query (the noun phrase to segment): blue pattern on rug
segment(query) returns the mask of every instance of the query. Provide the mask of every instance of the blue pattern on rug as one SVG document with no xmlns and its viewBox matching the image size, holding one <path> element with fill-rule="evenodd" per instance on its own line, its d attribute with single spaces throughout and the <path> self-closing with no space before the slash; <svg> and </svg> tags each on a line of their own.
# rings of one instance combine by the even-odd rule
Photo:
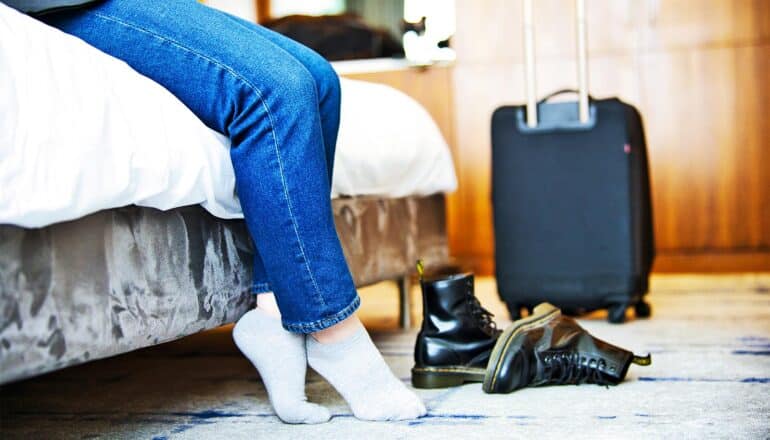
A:
<svg viewBox="0 0 770 440">
<path fill-rule="evenodd" d="M 646 382 L 695 382 L 730 383 L 728 382 L 737 383 L 770 383 L 770 377 L 752 377 L 740 379 L 728 379 L 706 378 L 678 377 L 649 377 L 643 376 L 638 378 L 639 381 Z"/>
<path fill-rule="evenodd" d="M 206 419 L 228 417 L 243 417 L 247 414 L 226 412 L 209 409 L 210 410 L 206 410 L 197 412 L 174 412 L 169 414 L 180 416 L 184 416 L 191 417 L 199 419 Z M 274 414 L 265 414 L 271 416 Z M 250 416 L 254 416 L 251 413 Z"/>
<path fill-rule="evenodd" d="M 626 381 L 617 387 L 579 386 L 528 388 L 506 395 L 486 395 L 477 383 L 446 389 L 418 390 L 430 413 L 421 419 L 390 423 L 361 422 L 354 417 L 341 397 L 321 378 L 311 371 L 307 378 L 307 398 L 328 407 L 333 415 L 331 423 L 311 426 L 284 425 L 272 412 L 261 381 L 248 361 L 227 346 L 232 340 L 226 332 L 208 348 L 194 345 L 176 349 L 173 345 L 137 352 L 72 368 L 0 389 L 0 438 L 113 438 L 171 440 L 197 439 L 310 438 L 432 438 L 575 437 L 579 433 L 596 438 L 714 438 L 729 432 L 731 438 L 766 438 L 770 432 L 768 388 L 770 381 L 770 338 L 764 335 L 770 330 L 770 314 L 764 299 L 748 288 L 655 292 L 649 298 L 660 315 L 648 320 L 633 320 L 621 326 L 607 324 L 603 319 L 581 319 L 581 324 L 598 337 L 642 354 L 653 352 L 653 364 L 647 368 L 632 366 Z M 415 331 L 408 333 L 392 331 L 372 335 L 397 376 L 409 385 Z M 494 295 L 480 299 L 494 307 Z M 504 304 L 492 312 L 504 316 Z"/>
</svg>

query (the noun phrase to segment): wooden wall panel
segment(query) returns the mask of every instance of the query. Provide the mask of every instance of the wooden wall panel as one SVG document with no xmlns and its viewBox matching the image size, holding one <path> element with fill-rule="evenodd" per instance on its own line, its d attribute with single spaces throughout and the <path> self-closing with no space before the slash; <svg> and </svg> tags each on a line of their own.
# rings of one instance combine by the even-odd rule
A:
<svg viewBox="0 0 770 440">
<path fill-rule="evenodd" d="M 766 43 L 770 35 L 770 3 L 766 0 L 647 0 L 638 2 L 645 4 L 642 43 L 643 47 L 649 49 L 686 49 L 696 47 L 731 46 L 742 46 Z"/>
<path fill-rule="evenodd" d="M 642 83 L 645 93 L 640 108 L 646 119 L 655 189 L 656 225 L 660 251 L 748 249 L 757 249 L 770 246 L 770 229 L 768 205 L 770 198 L 770 182 L 767 171 L 770 166 L 770 150 L 768 146 L 770 131 L 766 115 L 770 94 L 768 82 L 759 80 L 762 70 L 769 68 L 770 46 L 708 49 L 680 52 L 664 52 L 643 56 Z"/>
<path fill-rule="evenodd" d="M 521 42 L 521 0 L 457 0 L 457 30 L 451 44 L 457 50 L 460 64 L 476 64 L 480 63 L 501 64 L 523 62 L 523 46 Z M 637 0 L 589 0 L 587 11 L 588 24 L 591 31 L 588 36 L 589 49 L 593 54 L 619 52 L 637 47 L 640 39 L 639 16 L 644 14 L 644 2 Z M 534 12 L 534 23 L 537 30 L 535 45 L 538 59 L 550 59 L 574 56 L 574 2 L 562 0 L 536 0 Z"/>
<path fill-rule="evenodd" d="M 770 0 L 588 0 L 590 87 L 595 96 L 617 96 L 639 107 L 644 116 L 650 152 L 657 241 L 661 271 L 770 269 L 770 149 L 770 80 Z M 460 188 L 454 199 L 458 206 L 450 216 L 452 253 L 477 271 L 486 272 L 492 269 L 494 256 L 490 196 L 490 143 L 489 125 L 492 111 L 499 105 L 524 102 L 521 32 L 521 0 L 457 0 L 457 32 L 452 42 L 459 55 L 453 79 L 455 103 L 456 157 Z M 573 0 L 539 0 L 535 2 L 536 47 L 538 63 L 538 95 L 575 84 Z"/>
<path fill-rule="evenodd" d="M 255 5 L 256 17 L 258 23 L 262 23 L 270 20 L 271 16 L 271 0 L 254 0 Z"/>
<path fill-rule="evenodd" d="M 592 54 L 628 52 L 636 50 L 685 49 L 695 47 L 752 45 L 766 43 L 770 35 L 770 2 L 766 0 L 587 0 L 588 46 Z M 495 63 L 520 62 L 523 58 L 523 47 L 521 43 L 521 0 L 457 0 L 457 31 L 452 43 L 461 56 L 460 63 L 491 62 Z M 574 2 L 570 0 L 535 0 L 534 23 L 537 29 L 535 41 L 538 58 L 550 58 L 574 54 Z"/>
</svg>

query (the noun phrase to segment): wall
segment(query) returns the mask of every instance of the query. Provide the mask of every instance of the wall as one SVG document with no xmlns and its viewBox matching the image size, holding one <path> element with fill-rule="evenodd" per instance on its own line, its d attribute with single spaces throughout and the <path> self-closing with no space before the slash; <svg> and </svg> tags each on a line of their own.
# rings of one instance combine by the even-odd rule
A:
<svg viewBox="0 0 770 440">
<path fill-rule="evenodd" d="M 236 16 L 240 17 L 249 21 L 256 22 L 257 18 L 257 3 L 253 0 L 205 0 L 204 3 L 208 6 L 219 9 Z"/>
<path fill-rule="evenodd" d="M 451 93 L 446 92 L 451 90 L 452 68 L 447 66 L 434 66 L 426 69 L 418 68 L 408 68 L 386 71 L 363 73 L 347 73 L 343 75 L 348 78 L 383 84 L 393 87 L 405 93 L 425 107 L 428 112 L 433 118 L 455 154 L 454 148 L 453 107 Z"/>
<path fill-rule="evenodd" d="M 770 0 L 588 0 L 590 92 L 597 97 L 616 95 L 638 107 L 644 116 L 649 146 L 658 255 L 656 271 L 770 270 L 770 88 Z M 454 71 L 455 156 L 461 188 L 452 198 L 449 212 L 450 242 L 454 255 L 479 272 L 492 272 L 494 256 L 490 198 L 490 120 L 492 111 L 499 105 L 524 102 L 521 31 L 521 0 L 457 0 L 457 31 L 452 43 L 459 56 Z M 574 2 L 570 0 L 535 0 L 538 95 L 575 84 L 574 39 Z"/>
</svg>

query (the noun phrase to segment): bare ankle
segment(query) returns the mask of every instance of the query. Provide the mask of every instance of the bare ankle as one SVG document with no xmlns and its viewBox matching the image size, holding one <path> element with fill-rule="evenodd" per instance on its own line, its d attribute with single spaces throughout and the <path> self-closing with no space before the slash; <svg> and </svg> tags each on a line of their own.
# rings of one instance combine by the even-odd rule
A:
<svg viewBox="0 0 770 440">
<path fill-rule="evenodd" d="M 274 294 L 271 292 L 265 292 L 257 295 L 256 301 L 258 309 L 267 314 L 275 317 L 280 318 L 281 316 Z"/>
<path fill-rule="evenodd" d="M 363 325 L 356 315 L 351 315 L 351 316 L 340 322 L 332 326 L 320 331 L 311 334 L 312 337 L 319 342 L 324 344 L 333 343 L 347 339 L 361 329 Z"/>
</svg>

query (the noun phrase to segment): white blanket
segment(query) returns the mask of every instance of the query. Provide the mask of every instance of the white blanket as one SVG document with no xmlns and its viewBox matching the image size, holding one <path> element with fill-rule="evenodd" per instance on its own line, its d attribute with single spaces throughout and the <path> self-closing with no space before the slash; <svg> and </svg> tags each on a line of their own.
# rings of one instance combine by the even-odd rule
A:
<svg viewBox="0 0 770 440">
<path fill-rule="evenodd" d="M 242 214 L 234 189 L 234 177 L 229 158 L 229 140 L 204 126 L 184 105 L 162 87 L 132 70 L 129 66 L 72 37 L 0 4 L 0 224 L 38 227 L 87 215 L 95 211 L 134 204 L 165 210 L 198 203 L 214 215 L 223 218 L 240 218 Z M 452 191 L 457 186 L 449 149 L 433 121 L 420 105 L 401 93 L 384 86 L 343 79 L 342 119 L 335 163 L 333 195 L 375 195 L 394 197 Z"/>
</svg>

